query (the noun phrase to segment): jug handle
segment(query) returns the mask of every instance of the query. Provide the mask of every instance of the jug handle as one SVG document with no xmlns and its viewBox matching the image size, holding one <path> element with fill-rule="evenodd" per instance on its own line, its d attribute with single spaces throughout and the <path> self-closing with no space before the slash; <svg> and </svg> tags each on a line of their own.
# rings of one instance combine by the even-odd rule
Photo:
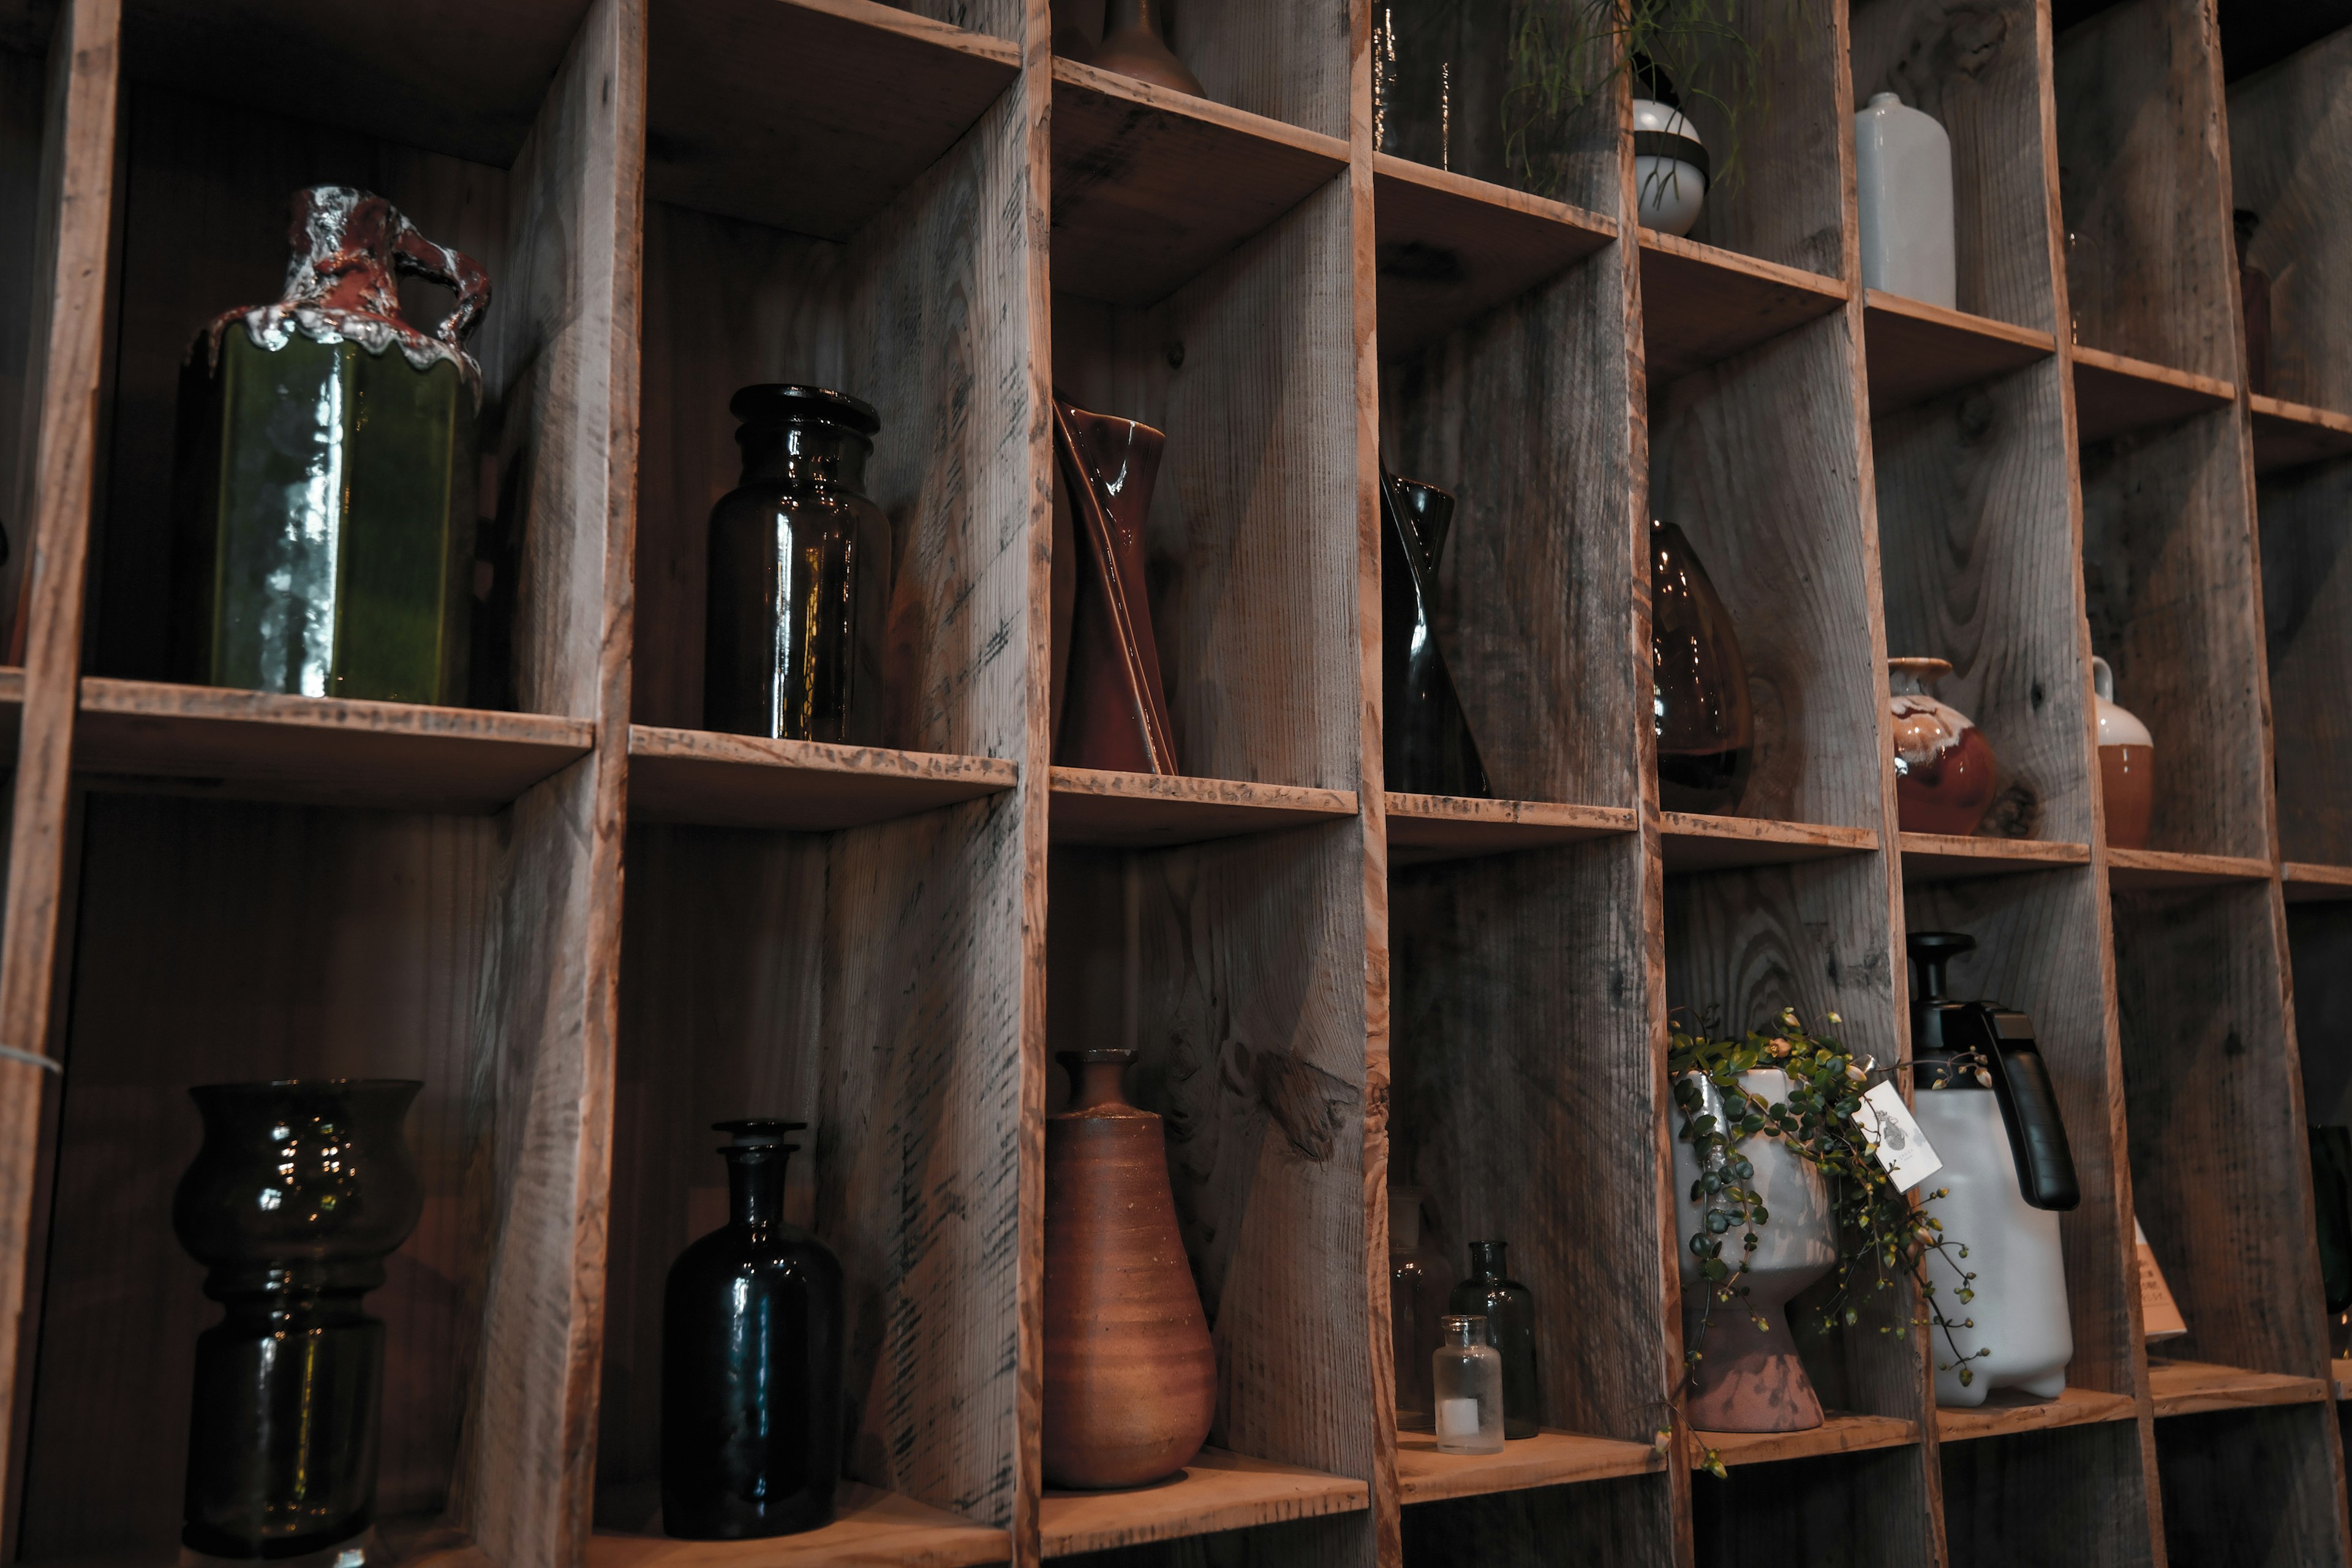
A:
<svg viewBox="0 0 2352 1568">
<path fill-rule="evenodd" d="M 1990 1010 L 1994 1039 L 1995 1086 L 2024 1201 L 2036 1209 L 2063 1211 L 2074 1209 L 2080 1202 L 2079 1182 L 2047 1066 L 2034 1044 L 2023 1016 Z"/>
<path fill-rule="evenodd" d="M 404 216 L 394 248 L 396 271 L 445 285 L 454 291 L 457 300 L 451 310 L 434 330 L 434 337 L 455 349 L 463 343 L 490 300 L 490 281 L 485 269 L 469 256 L 425 237 Z"/>
</svg>

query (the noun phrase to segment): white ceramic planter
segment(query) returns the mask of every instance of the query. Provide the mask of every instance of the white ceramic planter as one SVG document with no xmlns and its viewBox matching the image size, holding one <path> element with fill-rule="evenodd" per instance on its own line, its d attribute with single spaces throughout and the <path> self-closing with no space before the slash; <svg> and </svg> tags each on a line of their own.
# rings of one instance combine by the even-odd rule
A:
<svg viewBox="0 0 2352 1568">
<path fill-rule="evenodd" d="M 1837 1255 L 1826 1186 L 1819 1172 L 1778 1140 L 1759 1133 L 1740 1143 L 1738 1152 L 1755 1166 L 1751 1183 L 1770 1217 L 1756 1229 L 1759 1246 L 1749 1257 L 1748 1296 L 1743 1302 L 1714 1305 L 1700 1348 L 1703 1357 L 1687 1412 L 1694 1426 L 1715 1431 L 1791 1431 L 1818 1426 L 1822 1421 L 1821 1406 L 1799 1360 L 1785 1315 L 1787 1302 L 1833 1268 Z M 1677 1105 L 1673 1115 L 1678 1227 L 1675 1241 L 1684 1293 L 1685 1345 L 1696 1332 L 1706 1288 L 1687 1240 L 1702 1227 L 1705 1205 L 1689 1196 L 1699 1172 L 1696 1150 L 1680 1137 L 1681 1113 Z M 1785 1100 L 1789 1088 L 1786 1073 L 1775 1068 L 1751 1070 L 1739 1079 L 1746 1090 L 1769 1103 Z M 1744 1235 L 1737 1226 L 1723 1237 L 1725 1261 L 1737 1265 Z M 1721 1116 L 1718 1090 L 1706 1084 L 1707 1110 Z M 1766 1332 L 1756 1331 L 1750 1313 L 1762 1315 L 1771 1326 Z"/>
<path fill-rule="evenodd" d="M 1928 1254 L 1928 1276 L 1937 1287 L 1937 1307 L 1955 1323 L 1972 1320 L 1975 1327 L 1929 1331 L 1939 1405 L 1979 1406 L 1994 1389 L 2014 1387 L 2041 1398 L 2055 1398 L 2063 1390 L 2073 1347 L 2057 1213 L 2032 1207 L 2024 1201 L 1997 1096 L 1988 1089 L 1921 1090 L 1915 1097 L 1915 1116 L 1945 1164 L 1927 1184 L 1949 1194 L 1923 1205 L 1941 1224 L 1946 1239 L 1966 1245 L 1967 1259 Z M 1990 1352 L 1969 1362 L 1973 1381 L 1962 1387 L 1956 1369 L 1944 1370 L 1955 1342 L 1963 1353 Z M 1958 1300 L 1962 1268 L 1976 1274 L 1973 1302 Z"/>
<path fill-rule="evenodd" d="M 1708 182 L 1708 172 L 1687 159 L 1638 152 L 1634 160 L 1639 220 L 1643 226 L 1678 237 L 1686 236 L 1700 216 Z M 1649 99 L 1636 98 L 1632 104 L 1634 129 L 1638 138 L 1682 139 L 1696 148 L 1702 145 L 1696 129 L 1679 109 Z"/>
</svg>

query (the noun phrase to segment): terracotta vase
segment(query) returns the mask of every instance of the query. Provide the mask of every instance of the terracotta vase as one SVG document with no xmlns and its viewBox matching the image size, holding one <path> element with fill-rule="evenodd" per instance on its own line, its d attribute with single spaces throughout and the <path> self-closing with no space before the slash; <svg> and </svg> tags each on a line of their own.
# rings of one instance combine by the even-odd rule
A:
<svg viewBox="0 0 2352 1568">
<path fill-rule="evenodd" d="M 1759 1244 L 1743 1280 L 1749 1294 L 1731 1303 L 1713 1302 L 1701 1336 L 1700 1313 L 1707 1305 L 1696 1259 L 1685 1243 L 1705 1226 L 1703 1206 L 1690 1195 L 1701 1174 L 1694 1147 L 1677 1135 L 1674 1148 L 1678 1222 L 1675 1252 L 1681 1268 L 1685 1345 L 1702 1352 L 1686 1410 L 1692 1426 L 1710 1432 L 1774 1432 L 1805 1430 L 1822 1425 L 1822 1409 L 1801 1362 L 1784 1311 L 1789 1301 L 1828 1272 L 1838 1257 L 1826 1186 L 1817 1169 L 1776 1139 L 1756 1134 L 1738 1146 L 1755 1171 L 1751 1183 L 1769 1217 L 1755 1229 Z M 1788 1076 L 1776 1068 L 1758 1068 L 1741 1076 L 1742 1088 L 1769 1103 L 1787 1100 Z M 1709 1083 L 1702 1086 L 1706 1113 L 1722 1117 L 1721 1092 Z M 1736 1262 L 1739 1248 L 1735 1232 L 1724 1256 Z M 1770 1327 L 1756 1328 L 1759 1315 Z"/>
<path fill-rule="evenodd" d="M 1925 693 L 1924 685 L 1951 673 L 1952 665 L 1942 659 L 1906 658 L 1889 659 L 1899 826 L 1902 831 L 1952 836 L 1971 836 L 1982 822 L 1996 796 L 1998 763 L 1988 741 L 1965 714 Z"/>
<path fill-rule="evenodd" d="M 1453 495 L 1433 486 L 1390 474 L 1382 469 L 1383 527 L 1382 542 L 1384 760 L 1387 787 L 1400 793 L 1486 798 L 1493 792 L 1433 625 L 1437 569 L 1455 505 Z"/>
<path fill-rule="evenodd" d="M 1108 0 L 1103 42 L 1093 51 L 1087 63 L 1141 81 L 1194 96 L 1205 96 L 1203 87 L 1164 42 L 1164 5 L 1159 0 Z"/>
<path fill-rule="evenodd" d="M 1062 1489 L 1136 1487 L 1169 1477 L 1192 1458 L 1207 1437 L 1215 1405 L 1217 1362 L 1179 1231 L 1160 1116 L 1131 1107 L 1122 1097 L 1118 1079 L 1136 1054 L 1129 1049 L 1058 1053 L 1074 1083 L 1070 1107 L 1047 1121 L 1045 1136 L 1045 1320 L 1042 1450 L 1045 1480 Z"/>
<path fill-rule="evenodd" d="M 1729 615 L 1687 540 L 1676 525 L 1654 519 L 1651 526 L 1652 616 L 1656 751 L 1661 805 L 1664 810 L 1727 816 L 1737 814 L 1753 761 L 1754 728 L 1746 667 Z"/>
<path fill-rule="evenodd" d="M 2105 809 L 2107 844 L 2113 847 L 2147 848 L 2152 829 L 2155 782 L 2152 735 L 2137 718 L 2114 701 L 2113 672 L 2104 658 L 2094 658 L 2093 666 L 2102 792 Z"/>
<path fill-rule="evenodd" d="M 1053 688 L 1054 761 L 1062 766 L 1169 775 L 1178 771 L 1146 586 L 1144 533 L 1164 437 L 1160 431 L 1118 416 L 1088 413 L 1057 397 L 1054 401 L 1056 466 L 1053 581 Z"/>
</svg>

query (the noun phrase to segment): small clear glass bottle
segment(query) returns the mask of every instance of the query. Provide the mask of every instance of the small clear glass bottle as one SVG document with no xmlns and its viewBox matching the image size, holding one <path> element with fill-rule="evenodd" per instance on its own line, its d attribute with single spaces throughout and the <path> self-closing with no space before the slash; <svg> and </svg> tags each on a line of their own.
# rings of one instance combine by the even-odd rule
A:
<svg viewBox="0 0 2352 1568">
<path fill-rule="evenodd" d="M 1437 1445 L 1440 1452 L 1476 1454 L 1501 1453 L 1505 1444 L 1502 1386 L 1501 1354 L 1486 1342 L 1486 1324 L 1483 1316 L 1449 1314 L 1442 1319 L 1443 1342 L 1432 1359 Z"/>
</svg>

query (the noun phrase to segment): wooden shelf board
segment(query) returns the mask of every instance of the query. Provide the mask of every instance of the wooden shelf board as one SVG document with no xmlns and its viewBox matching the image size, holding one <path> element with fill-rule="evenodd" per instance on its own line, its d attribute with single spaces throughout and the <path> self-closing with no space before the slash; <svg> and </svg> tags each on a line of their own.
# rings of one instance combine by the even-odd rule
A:
<svg viewBox="0 0 2352 1568">
<path fill-rule="evenodd" d="M 1374 156 L 1374 206 L 1378 274 L 1378 337 L 1383 358 L 1408 353 L 1553 277 L 1615 240 L 1615 224 L 1585 210 L 1380 153 Z"/>
<path fill-rule="evenodd" d="M 1400 794 L 1386 795 L 1387 840 L 1391 866 L 1478 856 L 1568 843 L 1636 831 L 1639 823 L 1633 808 Z"/>
<path fill-rule="evenodd" d="M 2250 395 L 2255 468 L 2258 474 L 2278 471 L 2352 453 L 2352 416 L 2259 395 Z"/>
<path fill-rule="evenodd" d="M 2284 899 L 2289 903 L 2352 900 L 2352 867 L 2288 862 L 2282 866 Z"/>
<path fill-rule="evenodd" d="M 915 814 L 1010 789 L 1017 781 L 1018 764 L 1004 759 L 916 752 L 634 725 L 630 729 L 629 811 L 632 818 L 821 832 L 856 826 Z"/>
<path fill-rule="evenodd" d="M 1054 288 L 1118 305 L 1139 306 L 1159 300 L 1252 237 L 1347 169 L 1349 154 L 1346 142 L 1058 57 L 1053 62 L 1051 265 Z"/>
<path fill-rule="evenodd" d="M 959 1568 L 1011 1561 L 1010 1534 L 896 1494 L 845 1481 L 840 1486 L 835 1521 L 825 1528 L 798 1534 L 742 1541 L 684 1541 L 662 1536 L 594 1532 L 584 1554 L 585 1568 L 812 1568 L 819 1565 L 908 1564 L 913 1568 Z"/>
<path fill-rule="evenodd" d="M 2054 1399 L 2041 1399 L 2009 1389 L 1992 1391 L 1980 1407 L 1939 1409 L 1936 1412 L 1938 1441 L 1951 1442 L 2072 1426 L 2136 1419 L 2137 1405 L 2130 1396 L 2069 1387 Z"/>
<path fill-rule="evenodd" d="M 1716 1448 L 1727 1466 L 1762 1463 L 1908 1445 L 1918 1441 L 1918 1424 L 1904 1419 L 1832 1411 L 1827 1413 L 1822 1426 L 1804 1431 L 1780 1433 L 1725 1433 L 1693 1431 L 1692 1466 L 1698 1468 L 1702 1449 Z"/>
<path fill-rule="evenodd" d="M 1355 792 L 1215 779 L 1093 771 L 1055 766 L 1050 774 L 1049 832 L 1053 842 L 1124 847 L 1158 847 L 1284 829 L 1355 816 L 1359 808 Z"/>
<path fill-rule="evenodd" d="M 2273 869 L 2269 861 L 2246 858 L 2111 847 L 2108 851 L 2109 884 L 2113 890 L 2141 891 L 2210 886 L 2221 883 L 2268 880 Z"/>
<path fill-rule="evenodd" d="M 1977 877 L 2037 871 L 2089 863 L 2089 846 L 2083 844 L 1906 833 L 1899 836 L 1903 879 L 1906 884 L 1958 880 Z"/>
<path fill-rule="evenodd" d="M 1801 862 L 1876 850 L 1879 836 L 1870 829 L 1668 812 L 1662 814 L 1663 850 L 1666 871 L 1675 873 Z"/>
<path fill-rule="evenodd" d="M 2023 367 L 2053 354 L 2056 348 L 2052 334 L 1875 290 L 1865 292 L 1865 345 L 1870 413 L 1874 418 Z"/>
<path fill-rule="evenodd" d="M 894 200 L 969 131 L 1019 76 L 1019 46 L 870 0 L 697 0 L 697 4 L 652 6 L 648 25 L 646 192 L 648 198 L 834 239 L 845 238 Z M 791 91 L 777 91 L 778 72 L 790 69 Z"/>
<path fill-rule="evenodd" d="M 1666 1454 L 1652 1445 L 1604 1438 L 1546 1428 L 1532 1438 L 1507 1442 L 1500 1454 L 1465 1455 L 1440 1453 L 1433 1432 L 1400 1432 L 1397 1457 L 1400 1502 L 1404 1505 L 1659 1471 L 1666 1467 Z"/>
<path fill-rule="evenodd" d="M 1841 308 L 1848 295 L 1839 280 L 1643 228 L 1639 233 L 1643 353 L 1654 389 Z"/>
<path fill-rule="evenodd" d="M 2235 387 L 2223 381 L 2079 345 L 2074 350 L 2078 441 L 2086 444 L 2134 430 L 2164 425 L 2235 401 Z"/>
<path fill-rule="evenodd" d="M 1193 1536 L 1220 1531 L 1362 1510 L 1370 1504 L 1365 1482 L 1205 1447 L 1178 1477 L 1150 1487 L 1101 1493 L 1045 1492 L 1040 1508 L 1043 1556 L 1053 1557 Z"/>
<path fill-rule="evenodd" d="M 2327 1401 L 2332 1383 L 2326 1379 L 2260 1373 L 2201 1363 L 2149 1359 L 2149 1384 L 2154 1413 L 2157 1417 L 2273 1405 Z"/>
<path fill-rule="evenodd" d="M 82 679 L 74 741 L 76 771 L 128 784 L 169 781 L 175 788 L 234 798 L 256 798 L 411 809 L 488 811 L 501 807 L 588 752 L 595 738 L 593 721 L 555 716 L 275 694 L 93 677 Z"/>
</svg>

